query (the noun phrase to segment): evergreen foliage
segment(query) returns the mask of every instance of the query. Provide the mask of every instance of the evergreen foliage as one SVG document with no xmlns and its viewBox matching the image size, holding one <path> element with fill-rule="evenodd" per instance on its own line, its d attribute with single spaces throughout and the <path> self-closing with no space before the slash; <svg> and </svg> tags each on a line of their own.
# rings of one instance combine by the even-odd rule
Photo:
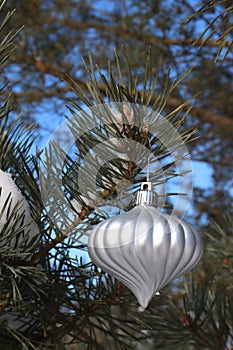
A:
<svg viewBox="0 0 233 350">
<path fill-rule="evenodd" d="M 222 59 L 223 61 L 231 51 L 233 44 L 232 34 L 233 34 L 232 16 L 233 8 L 232 4 L 227 0 L 215 0 L 213 1 L 208 1 L 203 5 L 200 8 L 187 18 L 187 23 L 197 16 L 204 15 L 208 13 L 214 14 L 212 20 L 207 24 L 202 32 L 198 38 L 194 42 L 194 44 L 198 44 L 202 40 L 200 46 L 204 45 L 211 38 L 217 36 L 216 42 L 218 43 L 218 49 L 215 61 L 218 59 L 224 49 L 224 53 Z M 215 16 L 215 9 L 218 5 L 222 5 L 222 11 Z"/>
<path fill-rule="evenodd" d="M 190 71 L 173 81 L 167 72 L 162 89 L 157 90 L 156 79 L 153 75 L 153 63 L 149 54 L 145 64 L 143 84 L 139 85 L 133 68 L 127 59 L 127 51 L 118 50 L 113 61 L 109 61 L 107 70 L 95 66 L 92 55 L 84 64 L 87 75 L 88 94 L 70 75 L 66 78 L 79 100 L 70 100 L 68 124 L 73 135 L 77 135 L 82 127 L 90 124 L 89 131 L 76 140 L 74 154 L 65 154 L 59 144 L 50 145 L 44 158 L 38 149 L 33 155 L 32 147 L 35 141 L 35 125 L 23 125 L 21 115 L 15 117 L 11 110 L 13 101 L 8 87 L 4 86 L 1 91 L 0 138 L 0 170 L 12 173 L 12 177 L 29 204 L 32 217 L 39 229 L 29 233 L 26 226 L 18 227 L 23 217 L 17 214 L 19 202 L 13 209 L 14 223 L 10 217 L 0 233 L 0 348 L 5 350 L 60 349 L 142 349 L 231 350 L 233 346 L 233 303 L 231 282 L 233 267 L 232 251 L 233 245 L 232 219 L 230 215 L 226 218 L 221 217 L 221 222 L 211 224 L 205 237 L 205 254 L 198 268 L 164 288 L 160 296 L 155 296 L 145 311 L 140 312 L 134 296 L 120 283 L 102 272 L 93 264 L 82 257 L 82 252 L 86 252 L 86 239 L 92 227 L 109 215 L 107 210 L 97 208 L 97 203 L 91 205 L 83 198 L 77 183 L 77 174 L 84 158 L 89 151 L 112 135 L 122 140 L 134 140 L 142 144 L 152 152 L 155 158 L 166 160 L 162 169 L 167 179 L 183 175 L 174 171 L 174 163 L 170 160 L 168 152 L 155 135 L 149 133 L 146 128 L 147 122 L 158 123 L 157 119 L 144 121 L 136 108 L 135 112 L 139 120 L 139 127 L 130 127 L 127 111 L 122 110 L 124 125 L 114 122 L 115 115 L 108 109 L 114 124 L 110 126 L 101 125 L 91 129 L 93 115 L 87 114 L 83 108 L 107 102 L 119 102 L 147 106 L 160 113 L 164 113 L 168 99 L 176 92 Z M 146 165 L 136 166 L 120 157 L 111 161 L 100 169 L 98 184 L 102 202 L 116 195 L 116 180 L 130 180 L 133 185 L 132 194 L 146 175 L 141 171 Z M 184 127 L 184 120 L 190 110 L 191 98 L 167 112 L 165 117 L 180 133 L 183 143 L 189 143 L 194 137 L 196 129 Z M 62 192 L 56 188 L 57 162 L 65 157 L 65 164 L 62 174 L 64 193 L 71 205 L 74 198 L 81 209 L 76 211 L 68 226 L 64 227 L 58 223 L 64 218 Z M 11 11 L 1 24 L 0 58 L 2 66 L 14 48 L 14 39 L 17 31 L 8 30 L 8 22 L 13 20 Z M 43 204 L 43 192 L 51 189 L 57 202 L 51 216 L 50 207 Z M 180 140 L 171 134 L 171 147 L 175 150 Z M 153 174 L 151 179 L 155 185 L 162 180 L 158 174 Z M 50 178 L 43 177 L 42 167 L 49 169 Z M 13 246 L 12 241 L 21 232 L 23 237 Z M 130 196 L 125 186 L 125 197 Z M 87 186 L 90 177 L 87 172 Z M 46 182 L 51 181 L 46 188 Z"/>
</svg>

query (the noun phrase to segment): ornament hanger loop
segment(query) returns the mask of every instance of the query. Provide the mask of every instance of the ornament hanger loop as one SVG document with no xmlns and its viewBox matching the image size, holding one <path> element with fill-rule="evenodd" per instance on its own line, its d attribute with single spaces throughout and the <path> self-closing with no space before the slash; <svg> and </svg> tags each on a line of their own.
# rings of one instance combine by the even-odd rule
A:
<svg viewBox="0 0 233 350">
<path fill-rule="evenodd" d="M 150 161 L 151 157 L 149 154 L 147 164 L 147 177 L 146 175 L 147 182 L 151 181 L 149 180 L 150 174 Z"/>
</svg>

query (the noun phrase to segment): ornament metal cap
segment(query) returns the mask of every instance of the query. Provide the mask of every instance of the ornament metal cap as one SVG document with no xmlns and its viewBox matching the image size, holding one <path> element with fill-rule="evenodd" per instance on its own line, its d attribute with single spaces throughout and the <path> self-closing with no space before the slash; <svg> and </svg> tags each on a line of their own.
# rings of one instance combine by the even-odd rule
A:
<svg viewBox="0 0 233 350">
<path fill-rule="evenodd" d="M 141 185 L 141 189 L 136 193 L 135 202 L 136 205 L 142 205 L 157 206 L 158 198 L 157 194 L 152 190 L 152 183 L 148 181 L 146 182 L 142 182 Z"/>
</svg>

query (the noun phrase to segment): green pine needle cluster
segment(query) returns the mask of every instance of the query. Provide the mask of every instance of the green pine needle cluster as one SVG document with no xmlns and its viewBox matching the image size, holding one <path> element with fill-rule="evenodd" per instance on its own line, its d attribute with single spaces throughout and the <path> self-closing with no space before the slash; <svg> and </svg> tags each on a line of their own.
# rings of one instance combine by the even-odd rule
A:
<svg viewBox="0 0 233 350">
<path fill-rule="evenodd" d="M 233 29 L 232 20 L 233 6 L 231 1 L 227 0 L 211 0 L 205 2 L 200 8 L 187 18 L 185 20 L 186 24 L 193 20 L 193 18 L 198 16 L 205 20 L 205 13 L 211 13 L 215 14 L 215 7 L 219 5 L 222 6 L 222 11 L 218 15 L 214 15 L 212 20 L 206 25 L 204 29 L 199 36 L 194 42 L 193 45 L 197 44 L 201 41 L 200 47 L 210 40 L 214 39 L 218 45 L 218 51 L 216 55 L 215 62 L 222 56 L 221 60 L 224 60 L 230 53 L 233 46 Z"/>
<path fill-rule="evenodd" d="M 76 140 L 74 147 L 75 158 L 70 154 L 65 155 L 59 144 L 50 145 L 44 158 L 41 150 L 32 154 L 32 146 L 35 141 L 35 125 L 23 126 L 21 115 L 15 117 L 11 112 L 12 101 L 8 87 L 2 87 L 0 113 L 0 170 L 12 173 L 12 177 L 29 204 L 32 217 L 38 228 L 37 234 L 30 236 L 25 226 L 17 227 L 22 217 L 17 216 L 17 206 L 13 209 L 14 223 L 10 217 L 0 233 L 0 348 L 6 350 L 21 349 L 25 350 L 48 349 L 70 350 L 75 349 L 145 349 L 230 350 L 233 344 L 233 310 L 232 287 L 229 282 L 233 272 L 232 255 L 233 248 L 232 229 L 232 218 L 224 219 L 220 225 L 214 224 L 208 227 L 204 256 L 198 268 L 186 275 L 184 279 L 178 279 L 162 290 L 161 296 L 155 296 L 145 311 L 141 313 L 135 298 L 127 288 L 100 270 L 91 262 L 84 259 L 81 254 L 87 251 L 87 237 L 92 227 L 108 216 L 108 211 L 97 209 L 97 204 L 87 205 L 77 184 L 77 173 L 87 153 L 112 135 L 124 143 L 128 138 L 144 145 L 157 160 L 164 160 L 163 171 L 167 179 L 182 175 L 174 171 L 170 155 L 157 136 L 147 131 L 147 125 L 160 122 L 153 115 L 163 114 L 179 133 L 183 143 L 189 143 L 194 137 L 195 130 L 183 128 L 184 119 L 190 109 L 190 99 L 174 110 L 167 112 L 166 103 L 172 94 L 182 83 L 189 70 L 177 81 L 172 82 L 168 72 L 163 91 L 156 91 L 156 79 L 152 75 L 152 62 L 149 54 L 145 66 L 144 78 L 135 77 L 125 50 L 116 53 L 115 62 L 109 62 L 106 70 L 95 66 L 91 54 L 88 63 L 84 62 L 87 72 L 89 94 L 84 93 L 76 81 L 66 77 L 81 103 L 70 101 L 68 124 L 73 135 L 78 134 L 83 125 L 90 123 L 89 131 Z M 135 165 L 118 157 L 99 169 L 98 185 L 102 202 L 115 196 L 117 182 L 112 179 L 129 180 L 134 185 L 130 195 L 138 189 L 138 185 L 147 176 L 141 171 L 145 166 L 144 162 Z M 107 102 L 148 106 L 154 112 L 145 120 L 137 107 L 133 114 L 138 118 L 138 127 L 131 127 L 124 109 L 119 109 L 125 121 L 122 125 L 114 121 L 114 114 L 108 108 L 107 112 L 113 120 L 112 124 L 91 128 L 93 115 L 86 113 L 85 107 L 92 107 Z M 68 203 L 75 199 L 81 208 L 70 222 L 69 228 L 58 224 L 66 214 L 61 209 L 64 201 L 60 189 L 55 188 L 57 172 L 56 161 L 65 157 L 62 187 Z M 8 21 L 12 20 L 13 11 L 3 21 L 0 28 L 0 58 L 2 66 L 14 48 L 14 39 L 18 32 L 7 32 Z M 57 202 L 51 215 L 49 206 L 45 206 L 41 196 L 41 180 L 44 191 L 55 190 Z M 50 178 L 40 178 L 41 163 L 49 169 Z M 170 134 L 171 149 L 175 150 L 180 140 Z M 24 237 L 13 247 L 11 243 L 20 232 Z M 150 180 L 156 184 L 162 180 L 156 172 Z M 130 196 L 122 180 L 123 196 Z M 91 180 L 87 172 L 86 185 Z M 6 1 L 1 1 L 1 9 Z"/>
</svg>

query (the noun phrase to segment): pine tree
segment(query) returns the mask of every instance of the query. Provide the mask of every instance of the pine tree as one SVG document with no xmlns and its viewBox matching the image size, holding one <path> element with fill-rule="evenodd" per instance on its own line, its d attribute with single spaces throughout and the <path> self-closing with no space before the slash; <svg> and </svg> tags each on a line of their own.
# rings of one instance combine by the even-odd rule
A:
<svg viewBox="0 0 233 350">
<path fill-rule="evenodd" d="M 0 349 L 176 349 L 198 349 L 231 350 L 233 346 L 233 304 L 231 283 L 233 242 L 232 235 L 232 220 L 230 216 L 208 227 L 205 236 L 205 253 L 198 267 L 183 278 L 171 283 L 152 299 L 147 309 L 141 312 L 134 296 L 124 285 L 99 269 L 83 255 L 87 250 L 87 239 L 93 227 L 110 215 L 127 211 L 133 206 L 131 199 L 141 182 L 147 179 L 146 168 L 148 161 L 144 153 L 146 149 L 150 154 L 150 166 L 152 170 L 159 159 L 162 165 L 160 171 L 150 174 L 150 179 L 155 186 L 185 174 L 176 171 L 171 155 L 180 143 L 187 144 L 195 137 L 195 130 L 183 128 L 183 122 L 190 109 L 190 99 L 165 115 L 165 107 L 170 96 L 181 86 L 189 71 L 173 82 L 168 72 L 163 88 L 154 100 L 154 92 L 157 88 L 156 79 L 153 75 L 153 66 L 149 52 L 144 69 L 144 78 L 138 90 L 137 77 L 127 58 L 127 49 L 117 51 L 114 62 L 109 60 L 107 67 L 96 67 L 92 55 L 84 64 L 87 74 L 87 84 L 91 97 L 84 93 L 81 86 L 71 77 L 66 77 L 81 103 L 71 100 L 69 104 L 69 116 L 61 133 L 56 133 L 45 149 L 34 151 L 36 130 L 34 125 L 23 125 L 21 115 L 16 117 L 11 111 L 13 102 L 8 86 L 3 86 L 1 92 L 0 137 L 0 286 Z M 2 66 L 14 48 L 14 39 L 18 31 L 8 31 L 8 22 L 12 20 L 13 12 L 10 12 L 2 23 L 0 30 L 1 35 L 0 56 Z M 158 134 L 151 134 L 150 124 L 154 124 L 161 133 L 158 114 L 163 116 L 173 127 L 174 133 L 169 135 L 169 146 L 161 143 Z M 101 147 L 102 155 L 107 157 L 112 148 L 117 151 L 115 157 L 102 164 L 97 155 L 92 163 L 84 164 L 86 157 L 111 138 L 118 141 L 108 144 L 109 150 Z M 143 149 L 133 161 L 125 156 L 125 147 L 128 141 L 142 145 Z M 172 210 L 172 202 L 168 194 L 165 204 L 166 210 Z M 67 151 L 63 145 L 67 145 L 66 132 L 73 137 Z M 141 113 L 140 105 L 154 112 L 149 115 Z M 92 171 L 97 165 L 98 171 L 94 184 Z M 101 117 L 106 114 L 110 123 L 101 123 Z M 84 171 L 81 186 L 78 177 L 83 166 Z"/>
</svg>

